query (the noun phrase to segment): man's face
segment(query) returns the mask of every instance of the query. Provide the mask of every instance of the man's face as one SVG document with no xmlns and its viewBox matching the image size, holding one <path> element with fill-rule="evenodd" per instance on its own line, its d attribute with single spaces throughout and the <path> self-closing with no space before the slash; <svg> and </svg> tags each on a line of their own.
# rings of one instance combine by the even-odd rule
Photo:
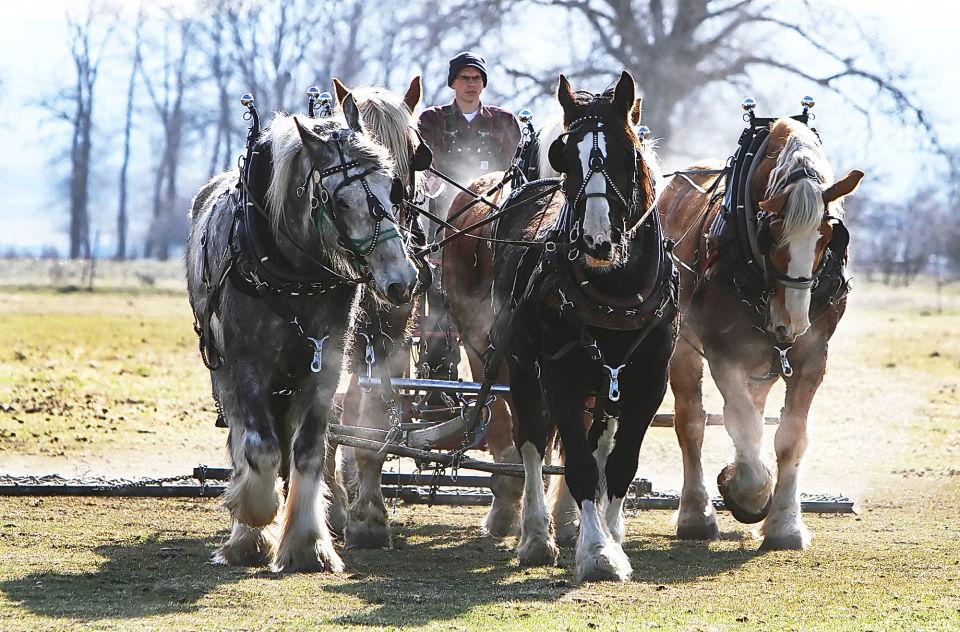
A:
<svg viewBox="0 0 960 632">
<path fill-rule="evenodd" d="M 466 66 L 459 71 L 455 77 L 452 86 L 455 91 L 458 100 L 468 102 L 473 102 L 479 99 L 480 94 L 484 88 L 483 81 L 483 76 L 478 68 L 471 66 Z"/>
</svg>

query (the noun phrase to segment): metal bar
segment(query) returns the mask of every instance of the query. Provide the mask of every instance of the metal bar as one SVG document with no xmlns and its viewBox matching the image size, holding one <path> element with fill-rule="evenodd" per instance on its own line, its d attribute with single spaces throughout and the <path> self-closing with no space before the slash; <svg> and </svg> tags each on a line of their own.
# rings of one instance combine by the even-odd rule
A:
<svg viewBox="0 0 960 632">
<path fill-rule="evenodd" d="M 472 393 L 479 393 L 482 383 L 440 380 L 429 380 L 410 378 L 391 378 L 391 383 L 394 388 L 402 390 L 421 390 Z M 372 388 L 380 386 L 381 380 L 377 377 L 358 377 L 358 385 L 363 388 Z M 491 392 L 509 393 L 509 385 L 492 385 Z"/>
<path fill-rule="evenodd" d="M 394 444 L 385 444 L 378 442 L 331 433 L 327 435 L 330 441 L 348 446 L 399 455 L 448 465 L 452 463 L 454 459 L 451 455 L 416 449 Z M 482 471 L 516 477 L 524 478 L 524 469 L 521 464 L 501 463 L 491 463 L 464 457 L 459 464 L 459 468 Z M 563 475 L 563 467 L 544 465 L 542 469 L 543 474 L 558 475 Z"/>
<path fill-rule="evenodd" d="M 651 427 L 672 427 L 674 424 L 674 413 L 657 413 L 651 423 Z M 709 413 L 706 419 L 706 425 L 711 426 L 722 426 L 724 423 L 722 414 L 714 413 Z M 780 417 L 768 416 L 764 418 L 764 425 L 778 425 L 780 422 Z"/>
<path fill-rule="evenodd" d="M 59 497 L 63 496 L 82 497 L 216 497 L 223 493 L 227 486 L 220 485 L 133 486 L 127 485 L 114 486 L 94 485 L 0 485 L 0 497 L 7 496 Z"/>
</svg>

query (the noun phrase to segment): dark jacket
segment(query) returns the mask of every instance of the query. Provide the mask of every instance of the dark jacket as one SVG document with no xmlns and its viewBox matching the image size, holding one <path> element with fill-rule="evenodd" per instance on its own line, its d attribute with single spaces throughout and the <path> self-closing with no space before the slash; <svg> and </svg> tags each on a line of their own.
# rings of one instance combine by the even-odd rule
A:
<svg viewBox="0 0 960 632">
<path fill-rule="evenodd" d="M 513 114 L 501 108 L 481 104 L 479 112 L 471 122 L 466 121 L 455 102 L 447 105 L 430 107 L 420 114 L 418 126 L 421 134 L 434 153 L 434 167 L 465 186 L 475 178 L 491 171 L 504 170 L 510 165 L 520 138 L 519 124 Z"/>
</svg>

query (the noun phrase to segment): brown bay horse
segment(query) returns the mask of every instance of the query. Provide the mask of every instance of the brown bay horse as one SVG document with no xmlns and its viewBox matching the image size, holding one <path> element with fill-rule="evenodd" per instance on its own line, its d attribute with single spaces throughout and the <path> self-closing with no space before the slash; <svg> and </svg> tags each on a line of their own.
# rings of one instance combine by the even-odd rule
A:
<svg viewBox="0 0 960 632">
<path fill-rule="evenodd" d="M 700 161 L 670 183 L 658 203 L 666 235 L 676 242 L 674 254 L 681 266 L 682 337 L 672 358 L 670 383 L 675 397 L 675 427 L 683 457 L 684 479 L 677 524 L 679 538 L 718 539 L 717 516 L 704 484 L 701 457 L 705 420 L 702 398 L 703 356 L 722 395 L 724 424 L 735 445 L 735 457 L 717 479 L 726 506 L 740 522 L 755 523 L 765 519 L 763 549 L 804 549 L 809 543 L 810 535 L 802 520 L 798 482 L 799 467 L 807 446 L 807 418 L 811 403 L 824 375 L 829 340 L 844 312 L 848 288 L 844 270 L 848 237 L 842 222 L 842 197 L 853 192 L 864 174 L 856 169 L 836 182 L 816 133 L 798 119 L 752 119 L 751 126 L 745 133 L 729 179 L 723 179 L 721 162 Z M 783 376 L 787 393 L 775 439 L 776 477 L 765 463 L 762 454 L 763 412 L 772 384 Z"/>
<path fill-rule="evenodd" d="M 541 473 L 553 429 L 559 432 L 565 457 L 565 481 L 581 515 L 574 560 L 576 580 L 627 580 L 633 570 L 623 547 L 625 532 L 623 503 L 637 469 L 641 442 L 667 388 L 667 366 L 673 349 L 678 318 L 676 299 L 677 281 L 665 247 L 658 215 L 653 210 L 653 166 L 629 122 L 636 95 L 632 76 L 624 71 L 614 87 L 599 94 L 575 91 L 561 74 L 557 94 L 563 113 L 565 131 L 549 145 L 550 164 L 567 177 L 526 187 L 508 201 L 493 233 L 493 264 L 494 362 L 501 356 L 508 366 L 515 441 L 523 460 L 525 473 L 518 558 L 522 565 L 553 565 L 559 557 L 551 517 L 547 511 Z M 590 431 L 584 430 L 583 411 L 591 398 L 594 402 Z"/>
</svg>

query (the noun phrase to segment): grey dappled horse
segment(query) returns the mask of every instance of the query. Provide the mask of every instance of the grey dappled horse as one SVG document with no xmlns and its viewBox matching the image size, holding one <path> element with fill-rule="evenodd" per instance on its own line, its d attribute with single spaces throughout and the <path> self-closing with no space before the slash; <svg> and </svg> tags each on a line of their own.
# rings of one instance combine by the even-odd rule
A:
<svg viewBox="0 0 960 632">
<path fill-rule="evenodd" d="M 343 564 L 330 541 L 323 475 L 326 452 L 325 433 L 360 285 L 367 284 L 378 298 L 398 305 L 410 301 L 418 275 L 395 225 L 390 196 L 394 173 L 394 160 L 364 130 L 352 94 L 333 115 L 319 119 L 277 114 L 268 130 L 263 132 L 242 173 L 232 169 L 205 184 L 192 204 L 190 235 L 186 254 L 188 289 L 205 361 L 211 368 L 214 395 L 229 426 L 229 446 L 234 472 L 223 501 L 234 519 L 231 536 L 215 555 L 216 562 L 240 565 L 271 563 L 273 571 L 342 570 Z"/>
</svg>

